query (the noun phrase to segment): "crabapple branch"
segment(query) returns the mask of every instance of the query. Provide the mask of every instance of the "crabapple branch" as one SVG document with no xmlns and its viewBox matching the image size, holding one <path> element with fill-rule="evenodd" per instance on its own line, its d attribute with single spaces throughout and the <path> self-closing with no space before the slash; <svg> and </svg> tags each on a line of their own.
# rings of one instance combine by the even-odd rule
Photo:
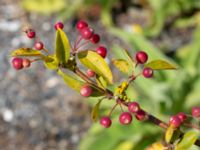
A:
<svg viewBox="0 0 200 150">
<path fill-rule="evenodd" d="M 200 127 L 196 125 L 185 122 L 189 120 L 187 115 L 182 112 L 170 117 L 169 124 L 163 121 L 142 109 L 140 107 L 139 103 L 131 101 L 127 95 L 126 91 L 130 84 L 132 82 L 141 75 L 145 78 L 149 78 L 153 77 L 153 73 L 156 68 L 162 70 L 171 68 L 172 69 L 176 69 L 176 67 L 167 62 L 163 61 L 154 61 L 152 66 L 152 62 L 147 63 L 148 57 L 147 53 L 144 51 L 139 51 L 135 53 L 134 61 L 127 52 L 127 56 L 130 58 L 131 64 L 137 64 L 133 66 L 136 67 L 141 65 L 142 71 L 137 74 L 132 73 L 127 80 L 122 82 L 115 90 L 110 90 L 97 84 L 101 81 L 95 82 L 96 72 L 104 78 L 112 84 L 113 75 L 108 65 L 103 58 L 105 58 L 107 54 L 107 49 L 103 46 L 98 46 L 96 49 L 96 54 L 94 51 L 92 55 L 83 56 L 83 58 L 88 58 L 82 62 L 89 69 L 85 73 L 81 71 L 77 64 L 76 60 L 76 56 L 80 48 L 86 44 L 90 42 L 93 44 L 97 44 L 100 40 L 100 36 L 94 32 L 92 28 L 88 26 L 87 22 L 83 21 L 79 21 L 76 25 L 76 29 L 78 30 L 78 35 L 75 42 L 73 46 L 71 46 L 65 33 L 62 29 L 64 28 L 64 24 L 61 22 L 57 22 L 53 27 L 58 31 L 56 31 L 59 38 L 56 39 L 56 47 L 59 48 L 55 50 L 55 54 L 51 56 L 52 61 L 46 63 L 45 58 L 49 57 L 49 54 L 43 43 L 35 40 L 34 49 L 27 51 L 25 51 L 23 56 L 39 56 L 43 58 L 38 58 L 31 60 L 24 58 L 20 58 L 22 55 L 13 59 L 12 62 L 13 67 L 17 70 L 30 67 L 31 63 L 39 60 L 43 60 L 47 68 L 55 70 L 62 69 L 68 69 L 73 72 L 81 78 L 87 83 L 83 85 L 81 81 L 76 80 L 72 77 L 68 77 L 71 82 L 66 81 L 69 86 L 73 87 L 76 85 L 72 81 L 77 83 L 76 91 L 79 91 L 82 96 L 87 97 L 94 95 L 95 96 L 104 96 L 101 100 L 106 98 L 109 100 L 113 100 L 116 102 L 112 108 L 108 115 L 101 117 L 100 123 L 103 127 L 108 128 L 112 125 L 111 115 L 117 106 L 121 106 L 121 113 L 119 116 L 119 121 L 122 125 L 126 125 L 131 124 L 133 115 L 140 121 L 145 121 L 149 122 L 166 130 L 170 126 L 179 131 L 179 127 L 183 125 L 200 131 Z M 200 107 L 192 107 L 192 118 L 200 119 Z M 126 67 L 125 72 L 133 68 L 129 67 L 127 60 L 123 60 L 120 66 L 120 61 L 118 65 L 119 71 L 122 67 Z M 32 39 L 36 38 L 36 34 L 34 30 L 29 29 L 25 32 L 28 38 Z M 99 101 L 95 106 L 93 110 L 97 113 L 93 115 L 98 117 L 98 113 L 99 107 L 101 101 Z M 194 144 L 200 147 L 200 141 L 198 138 Z M 93 93 L 93 89 L 97 90 L 99 94 Z M 19 49 L 18 53 L 23 53 L 23 49 Z M 126 107 L 128 111 L 122 108 L 122 105 Z M 29 55 L 30 51 L 34 52 Z M 100 68 L 99 65 L 103 65 Z M 176 138 L 180 140 L 180 137 Z M 46 55 L 43 54 L 45 51 Z M 43 50 L 43 53 L 40 52 Z"/>
</svg>

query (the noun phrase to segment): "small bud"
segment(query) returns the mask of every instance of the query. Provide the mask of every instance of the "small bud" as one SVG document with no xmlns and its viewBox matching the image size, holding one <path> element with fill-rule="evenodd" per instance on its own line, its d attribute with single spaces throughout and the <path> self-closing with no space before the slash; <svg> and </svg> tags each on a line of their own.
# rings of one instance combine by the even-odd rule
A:
<svg viewBox="0 0 200 150">
<path fill-rule="evenodd" d="M 93 34 L 91 38 L 90 37 L 90 41 L 94 44 L 97 44 L 100 40 L 100 36 L 97 34 Z"/>
<path fill-rule="evenodd" d="M 28 38 L 33 39 L 31 38 L 35 38 L 36 34 L 34 30 L 32 29 L 28 29 L 27 31 L 26 29 L 26 34 Z"/>
<path fill-rule="evenodd" d="M 23 59 L 23 62 L 22 63 L 24 68 L 26 68 L 30 67 L 31 63 L 32 62 L 28 59 Z"/>
<path fill-rule="evenodd" d="M 91 38 L 93 34 L 93 32 L 94 32 L 92 28 L 88 27 L 86 27 L 82 29 L 81 32 L 82 37 L 87 40 Z"/>
<path fill-rule="evenodd" d="M 146 113 L 142 110 L 140 108 L 140 110 L 136 112 L 135 116 L 137 120 L 141 121 L 145 119 L 146 115 Z"/>
<path fill-rule="evenodd" d="M 43 43 L 39 41 L 37 42 L 35 42 L 34 47 L 36 50 L 42 50 L 44 47 Z"/>
<path fill-rule="evenodd" d="M 181 119 L 177 116 L 172 116 L 170 119 L 169 124 L 173 126 L 174 128 L 178 128 L 181 124 L 182 123 Z"/>
<path fill-rule="evenodd" d="M 132 115 L 128 112 L 122 112 L 119 117 L 119 120 L 122 125 L 127 125 L 131 123 L 132 121 Z"/>
<path fill-rule="evenodd" d="M 81 95 L 85 97 L 89 97 L 92 93 L 93 90 L 92 89 L 89 85 L 85 85 L 81 88 L 80 93 Z"/>
<path fill-rule="evenodd" d="M 177 115 L 178 117 L 182 122 L 186 120 L 187 119 L 187 115 L 185 113 L 181 112 L 180 111 Z"/>
<path fill-rule="evenodd" d="M 106 57 L 107 53 L 107 49 L 103 46 L 99 46 L 96 50 L 97 53 L 104 58 Z"/>
<path fill-rule="evenodd" d="M 137 63 L 143 64 L 147 62 L 148 58 L 148 56 L 146 52 L 142 51 L 138 51 L 136 54 L 136 59 Z"/>
<path fill-rule="evenodd" d="M 110 118 L 111 117 L 105 116 L 100 119 L 100 123 L 103 127 L 108 128 L 111 126 L 112 122 Z"/>
<path fill-rule="evenodd" d="M 148 68 L 144 68 L 143 71 L 143 76 L 146 78 L 151 78 L 153 75 L 153 70 L 152 69 L 147 67 Z"/>
<path fill-rule="evenodd" d="M 85 21 L 81 20 L 77 22 L 76 27 L 80 32 L 83 28 L 88 27 L 88 25 Z"/>
<path fill-rule="evenodd" d="M 136 102 L 130 102 L 128 106 L 128 108 L 129 112 L 133 113 L 137 113 L 140 109 L 140 107 L 138 103 Z"/>
<path fill-rule="evenodd" d="M 88 69 L 87 72 L 86 72 L 88 77 L 94 77 L 95 76 L 95 72 L 90 69 Z"/>
<path fill-rule="evenodd" d="M 23 63 L 22 65 L 23 59 L 21 58 L 13 58 L 12 63 L 13 67 L 17 70 L 19 70 L 23 68 Z"/>
<path fill-rule="evenodd" d="M 200 117 L 200 107 L 193 107 L 192 110 L 192 116 L 195 117 Z"/>
<path fill-rule="evenodd" d="M 61 22 L 57 22 L 54 26 L 54 27 L 56 30 L 61 29 L 65 28 L 64 27 L 64 24 Z"/>
</svg>

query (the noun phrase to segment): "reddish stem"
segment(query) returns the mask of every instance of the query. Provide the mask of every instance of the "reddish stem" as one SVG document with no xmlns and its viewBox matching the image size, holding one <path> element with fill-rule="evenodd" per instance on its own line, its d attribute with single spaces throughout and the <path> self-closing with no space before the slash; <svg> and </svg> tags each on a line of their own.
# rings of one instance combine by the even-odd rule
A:
<svg viewBox="0 0 200 150">
<path fill-rule="evenodd" d="M 89 41 L 87 41 L 83 43 L 78 47 L 76 48 L 77 50 L 83 46 L 89 43 Z"/>
<path fill-rule="evenodd" d="M 75 51 L 79 49 L 77 47 L 78 45 L 81 41 L 83 39 L 82 36 L 77 36 L 74 46 L 74 49 Z"/>
<path fill-rule="evenodd" d="M 196 129 L 200 131 L 200 127 L 197 126 L 193 124 L 188 123 L 184 123 L 183 125 L 191 128 Z"/>
<path fill-rule="evenodd" d="M 112 108 L 108 115 L 110 117 L 115 108 L 117 107 L 118 103 L 116 103 Z"/>
<path fill-rule="evenodd" d="M 47 48 L 46 50 L 45 46 L 42 50 L 48 54 L 49 54 L 49 52 Z"/>
<path fill-rule="evenodd" d="M 102 92 L 103 94 L 104 92 L 109 99 L 114 95 L 112 95 L 112 91 L 111 91 L 107 89 L 105 90 L 101 88 L 97 85 L 96 84 L 94 81 L 89 78 L 87 78 L 89 77 L 82 72 L 82 71 L 77 68 L 73 71 L 84 80 L 93 86 L 98 90 Z"/>
<path fill-rule="evenodd" d="M 94 86 L 95 87 L 99 90 L 105 93 L 107 95 L 105 96 L 109 98 L 109 99 L 113 98 L 113 94 L 114 96 L 113 92 L 107 89 L 105 89 L 105 90 L 99 87 L 98 88 L 98 84 L 97 86 L 96 83 L 89 78 L 88 77 L 87 75 L 86 75 L 77 68 L 75 68 L 74 72 L 87 82 Z M 168 124 L 152 115 L 143 110 L 145 112 L 146 116 L 146 121 L 148 121 L 164 129 L 167 129 L 168 128 Z M 196 140 L 195 145 L 200 147 L 200 140 Z M 111 114 L 112 112 L 118 104 L 117 102 L 114 107 L 112 109 L 110 113 Z M 122 103 L 126 106 L 128 106 L 128 102 L 124 102 Z"/>
<path fill-rule="evenodd" d="M 124 111 L 121 104 L 120 105 L 121 111 L 124 112 Z"/>
</svg>

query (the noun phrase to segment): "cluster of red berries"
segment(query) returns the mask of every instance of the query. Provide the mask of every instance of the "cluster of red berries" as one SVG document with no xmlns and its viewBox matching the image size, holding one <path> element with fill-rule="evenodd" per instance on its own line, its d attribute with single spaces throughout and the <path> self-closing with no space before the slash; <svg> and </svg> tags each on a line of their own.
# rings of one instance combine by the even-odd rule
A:
<svg viewBox="0 0 200 150">
<path fill-rule="evenodd" d="M 184 121 L 186 121 L 188 117 L 185 113 L 181 112 L 175 115 L 170 118 L 169 123 L 171 125 L 175 128 L 176 128 L 180 127 L 183 122 L 184 124 Z M 194 107 L 193 106 L 192 111 L 191 113 L 194 118 L 200 118 L 200 107 Z"/>
<path fill-rule="evenodd" d="M 130 102 L 128 105 L 128 106 L 126 105 L 124 105 L 128 107 L 128 110 L 130 111 L 124 112 L 122 112 L 119 116 L 119 122 L 123 125 L 129 125 L 132 121 L 132 114 L 134 114 L 136 119 L 140 121 L 144 120 L 146 116 L 146 115 L 145 111 L 142 110 L 137 102 Z M 111 126 L 112 122 L 109 114 L 108 116 L 104 116 L 100 119 L 100 123 L 103 127 L 108 128 Z M 119 102 L 122 103 L 122 102 L 123 101 Z"/>
<path fill-rule="evenodd" d="M 79 21 L 78 21 L 76 25 L 76 29 L 77 29 L 81 37 L 81 39 L 83 39 L 94 44 L 96 44 L 100 42 L 100 38 L 99 34 L 95 33 L 93 29 L 90 27 L 89 27 L 88 23 L 82 20 L 81 20 Z M 85 97 L 89 97 L 92 93 L 92 89 L 89 85 L 85 85 L 81 88 L 80 93 L 81 95 Z M 98 46 L 96 49 L 96 53 L 97 53 L 103 58 L 105 58 L 107 54 L 107 48 L 103 46 Z M 89 69 L 86 72 L 87 76 L 89 77 L 93 77 L 95 76 L 95 72 L 93 70 Z"/>
<path fill-rule="evenodd" d="M 138 51 L 135 56 L 136 62 L 136 64 L 145 64 L 147 62 L 148 58 L 148 56 L 146 52 L 142 51 Z M 153 75 L 153 70 L 151 68 L 147 67 L 145 67 L 144 69 L 143 67 L 143 72 L 142 72 L 144 77 L 147 78 L 151 78 Z"/>
<path fill-rule="evenodd" d="M 28 59 L 18 58 L 13 58 L 12 60 L 12 64 L 15 69 L 18 70 L 25 68 L 26 68 L 30 67 L 31 63 L 32 62 Z"/>
<path fill-rule="evenodd" d="M 81 20 L 77 22 L 76 27 L 76 28 L 79 32 L 81 36 L 84 40 L 89 40 L 91 43 L 96 44 L 100 42 L 100 38 L 99 34 L 95 33 L 93 29 L 92 28 L 88 26 L 88 23 L 82 20 Z M 105 58 L 107 54 L 107 50 L 106 47 L 102 46 L 100 46 L 96 48 L 96 52 L 101 56 L 104 58 Z"/>
<path fill-rule="evenodd" d="M 28 59 L 16 58 L 15 57 L 12 61 L 12 64 L 15 69 L 18 70 L 25 68 L 31 67 L 30 66 L 32 61 Z M 36 32 L 32 29 L 27 29 L 25 32 L 27 37 L 31 39 L 37 38 L 36 37 Z M 37 50 L 42 50 L 44 49 L 44 45 L 43 42 L 36 40 L 34 44 L 34 48 Z M 61 22 L 57 22 L 54 27 L 55 27 L 56 31 L 59 27 L 61 30 L 64 26 Z"/>
</svg>

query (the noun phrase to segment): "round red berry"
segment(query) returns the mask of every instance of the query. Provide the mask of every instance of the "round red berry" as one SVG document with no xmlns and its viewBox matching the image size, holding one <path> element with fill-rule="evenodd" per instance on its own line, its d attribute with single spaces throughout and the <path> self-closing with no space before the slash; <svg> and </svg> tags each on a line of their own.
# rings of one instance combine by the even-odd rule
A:
<svg viewBox="0 0 200 150">
<path fill-rule="evenodd" d="M 137 63 L 143 64 L 147 62 L 148 58 L 148 56 L 146 52 L 142 51 L 138 51 L 136 54 L 136 59 Z"/>
<path fill-rule="evenodd" d="M 61 29 L 65 28 L 64 27 L 64 24 L 61 22 L 57 22 L 54 26 L 54 27 L 56 30 Z"/>
<path fill-rule="evenodd" d="M 93 29 L 89 27 L 86 27 L 81 30 L 81 34 L 84 39 L 90 39 L 92 37 L 93 33 Z"/>
<path fill-rule="evenodd" d="M 23 59 L 21 58 L 13 58 L 12 60 L 12 64 L 15 69 L 18 70 L 22 69 L 23 67 L 23 63 L 22 65 Z"/>
<path fill-rule="evenodd" d="M 85 21 L 81 20 L 77 22 L 76 27 L 80 32 L 83 28 L 88 27 L 88 25 Z"/>
<path fill-rule="evenodd" d="M 100 123 L 103 127 L 108 128 L 111 126 L 112 122 L 110 118 L 111 117 L 105 116 L 100 119 Z"/>
<path fill-rule="evenodd" d="M 86 72 L 88 77 L 94 77 L 95 76 L 95 72 L 90 69 L 88 69 L 87 72 Z"/>
<path fill-rule="evenodd" d="M 23 59 L 22 64 L 24 68 L 26 68 L 30 67 L 31 63 L 32 62 L 28 59 Z"/>
<path fill-rule="evenodd" d="M 174 128 L 178 128 L 181 124 L 182 123 L 181 119 L 177 116 L 172 116 L 170 119 L 169 124 L 173 126 Z"/>
<path fill-rule="evenodd" d="M 44 47 L 43 43 L 39 41 L 37 42 L 35 42 L 34 47 L 36 50 L 42 50 Z"/>
<path fill-rule="evenodd" d="M 193 107 L 192 110 L 192 116 L 195 117 L 200 117 L 200 107 Z"/>
<path fill-rule="evenodd" d="M 85 85 L 81 88 L 80 93 L 81 95 L 85 97 L 89 97 L 92 93 L 92 89 L 89 85 Z"/>
<path fill-rule="evenodd" d="M 104 58 L 106 57 L 107 53 L 107 49 L 103 46 L 99 46 L 96 50 L 97 53 Z"/>
<path fill-rule="evenodd" d="M 30 39 L 35 38 L 36 34 L 34 30 L 30 29 L 29 28 L 26 32 L 27 37 L 30 38 Z"/>
<path fill-rule="evenodd" d="M 140 121 L 144 120 L 146 116 L 146 113 L 142 110 L 141 109 L 137 111 L 135 115 L 136 119 Z"/>
<path fill-rule="evenodd" d="M 128 104 L 128 108 L 129 112 L 133 113 L 137 113 L 140 109 L 140 107 L 138 103 L 136 102 L 131 102 Z"/>
<path fill-rule="evenodd" d="M 120 114 L 119 119 L 120 123 L 123 125 L 127 125 L 131 123 L 132 121 L 132 115 L 128 112 L 124 112 Z"/>
<path fill-rule="evenodd" d="M 144 68 L 143 71 L 143 76 L 146 78 L 151 78 L 153 75 L 153 70 L 152 69 L 147 67 L 148 68 Z"/>
<path fill-rule="evenodd" d="M 93 34 L 91 38 L 90 37 L 90 41 L 94 44 L 98 43 L 100 40 L 100 36 L 97 34 Z"/>
<path fill-rule="evenodd" d="M 180 111 L 177 115 L 178 117 L 182 122 L 186 120 L 187 119 L 187 115 L 185 113 L 181 112 Z"/>
</svg>

